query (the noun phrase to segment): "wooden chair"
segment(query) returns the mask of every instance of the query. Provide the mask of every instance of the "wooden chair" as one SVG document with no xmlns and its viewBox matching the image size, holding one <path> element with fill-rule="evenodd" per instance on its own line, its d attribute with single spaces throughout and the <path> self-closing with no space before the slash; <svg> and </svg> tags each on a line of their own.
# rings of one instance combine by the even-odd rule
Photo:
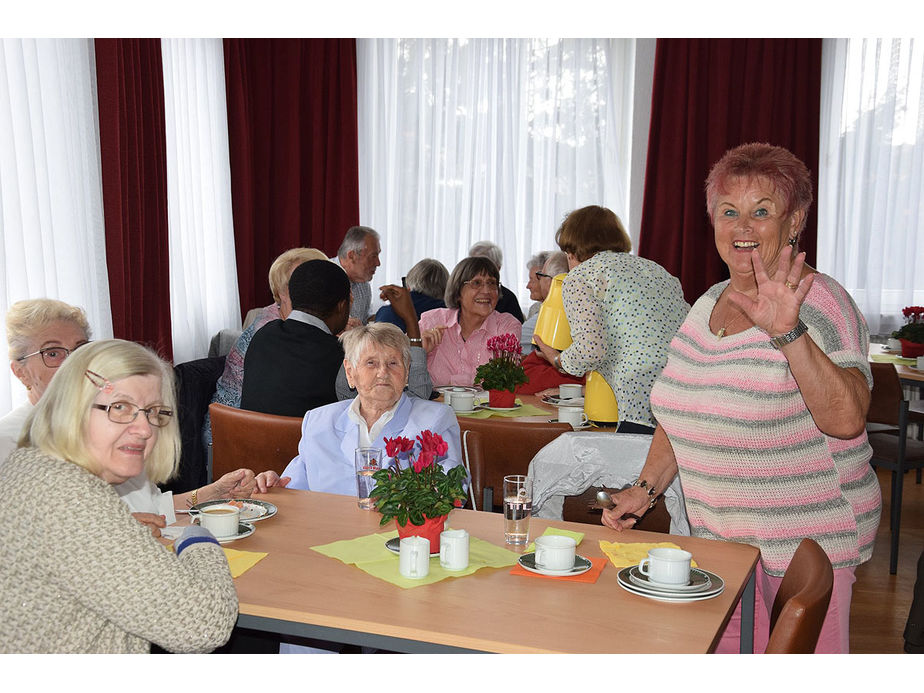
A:
<svg viewBox="0 0 924 693">
<path fill-rule="evenodd" d="M 540 449 L 563 433 L 574 430 L 569 423 L 525 423 L 497 418 L 479 419 L 460 417 L 459 422 L 463 436 L 466 430 L 480 432 L 483 455 L 484 470 L 477 483 L 473 478 L 475 498 L 481 500 L 481 510 L 490 511 L 500 508 L 502 502 L 495 504 L 495 497 L 503 494 L 503 476 L 515 474 L 527 475 L 530 461 Z"/>
<path fill-rule="evenodd" d="M 564 497 L 562 519 L 571 522 L 579 522 L 591 524 L 602 524 L 602 510 L 595 507 L 596 495 L 598 491 L 603 490 L 610 492 L 618 491 L 619 489 L 600 487 L 590 487 L 580 495 Z M 640 530 L 665 533 L 670 533 L 671 517 L 662 499 L 637 522 L 634 528 Z"/>
<path fill-rule="evenodd" d="M 903 484 L 905 471 L 924 468 L 924 443 L 907 437 L 909 419 L 908 410 L 909 404 L 905 397 L 899 378 L 893 364 L 872 362 L 871 366 L 874 382 L 870 407 L 867 417 L 868 440 L 873 450 L 872 465 L 892 470 L 890 509 L 891 544 L 890 551 L 890 574 L 896 574 L 897 568 Z"/>
<path fill-rule="evenodd" d="M 214 480 L 227 473 L 243 467 L 249 468 L 258 473 L 267 470 L 272 470 L 281 475 L 288 463 L 297 455 L 301 432 L 302 418 L 281 416 L 240 409 L 212 402 L 209 407 L 213 438 L 210 456 L 210 478 Z"/>
<path fill-rule="evenodd" d="M 485 466 L 485 462 L 482 435 L 479 431 L 467 430 L 461 432 L 463 460 L 470 477 L 469 500 L 472 510 L 478 510 L 478 500 L 483 498 Z"/>
<path fill-rule="evenodd" d="M 770 633 L 766 654 L 814 654 L 833 590 L 833 570 L 830 560 L 820 546 L 812 539 L 804 538 L 798 547 L 780 585 L 771 612 Z"/>
</svg>

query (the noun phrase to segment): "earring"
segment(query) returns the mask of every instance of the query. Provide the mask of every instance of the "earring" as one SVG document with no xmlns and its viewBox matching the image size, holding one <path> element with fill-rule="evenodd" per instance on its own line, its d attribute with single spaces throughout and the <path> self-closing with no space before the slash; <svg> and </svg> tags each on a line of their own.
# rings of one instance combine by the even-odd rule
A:
<svg viewBox="0 0 924 693">
<path fill-rule="evenodd" d="M 797 243 L 798 237 L 791 237 L 788 242 L 788 243 L 791 247 L 795 248 L 795 247 Z"/>
</svg>

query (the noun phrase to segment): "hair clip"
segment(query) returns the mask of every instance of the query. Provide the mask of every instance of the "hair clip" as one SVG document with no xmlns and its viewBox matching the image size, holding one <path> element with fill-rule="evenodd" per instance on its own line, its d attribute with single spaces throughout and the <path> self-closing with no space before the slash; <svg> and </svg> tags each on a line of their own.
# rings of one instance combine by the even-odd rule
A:
<svg viewBox="0 0 924 693">
<path fill-rule="evenodd" d="M 90 382 L 98 389 L 105 394 L 110 394 L 113 392 L 114 388 L 111 382 L 104 377 L 88 369 L 84 373 L 85 375 Z"/>
</svg>

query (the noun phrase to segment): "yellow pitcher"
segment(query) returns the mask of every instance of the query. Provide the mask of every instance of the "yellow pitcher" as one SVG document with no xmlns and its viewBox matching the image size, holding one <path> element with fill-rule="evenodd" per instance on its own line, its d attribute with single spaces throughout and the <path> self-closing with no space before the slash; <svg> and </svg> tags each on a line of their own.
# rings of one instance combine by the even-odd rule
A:
<svg viewBox="0 0 924 693">
<path fill-rule="evenodd" d="M 567 274 L 563 272 L 552 279 L 549 292 L 540 309 L 534 333 L 540 337 L 544 343 L 559 351 L 563 350 L 570 346 L 572 342 L 569 326 L 563 305 L 562 290 L 562 283 Z"/>
<path fill-rule="evenodd" d="M 618 405 L 614 392 L 603 376 L 598 371 L 592 371 L 586 374 L 585 389 L 584 411 L 590 421 L 600 424 L 617 424 L 619 420 L 618 413 Z"/>
</svg>

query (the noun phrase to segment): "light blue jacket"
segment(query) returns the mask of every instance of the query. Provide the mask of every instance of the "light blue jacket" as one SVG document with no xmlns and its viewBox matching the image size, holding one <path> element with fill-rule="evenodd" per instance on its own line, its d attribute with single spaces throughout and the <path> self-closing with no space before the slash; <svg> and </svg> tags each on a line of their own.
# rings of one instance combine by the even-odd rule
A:
<svg viewBox="0 0 924 693">
<path fill-rule="evenodd" d="M 316 408 L 307 412 L 303 420 L 299 454 L 289 464 L 282 475 L 291 477 L 288 488 L 300 489 L 356 496 L 358 492 L 354 467 L 354 453 L 359 444 L 358 424 L 350 419 L 347 412 L 353 400 L 346 400 Z M 454 411 L 445 404 L 409 397 L 404 392 L 392 419 L 387 423 L 379 440 L 374 441 L 375 446 L 385 449 L 384 437 L 403 436 L 413 440 L 425 429 L 439 434 L 448 445 L 447 455 L 438 461 L 445 471 L 462 463 L 460 430 Z"/>
</svg>

